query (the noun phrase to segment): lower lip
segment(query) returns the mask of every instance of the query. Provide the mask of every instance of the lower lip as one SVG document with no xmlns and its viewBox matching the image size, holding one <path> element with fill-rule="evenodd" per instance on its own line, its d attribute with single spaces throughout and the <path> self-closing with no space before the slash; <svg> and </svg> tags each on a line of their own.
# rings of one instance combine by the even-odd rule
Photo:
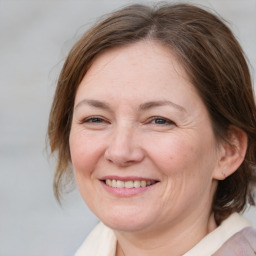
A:
<svg viewBox="0 0 256 256">
<path fill-rule="evenodd" d="M 151 189 L 158 183 L 145 187 L 133 188 L 117 188 L 111 187 L 107 185 L 103 182 L 101 182 L 104 188 L 110 193 L 117 196 L 125 197 L 134 196 L 142 193 Z"/>
</svg>

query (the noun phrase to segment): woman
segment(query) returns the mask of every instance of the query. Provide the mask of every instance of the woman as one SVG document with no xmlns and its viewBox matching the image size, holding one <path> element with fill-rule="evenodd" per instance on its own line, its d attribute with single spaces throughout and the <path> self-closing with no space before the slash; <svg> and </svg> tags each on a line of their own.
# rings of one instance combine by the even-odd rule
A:
<svg viewBox="0 0 256 256">
<path fill-rule="evenodd" d="M 247 202 L 253 204 L 252 190 L 255 182 L 256 144 L 256 126 L 255 105 L 249 71 L 241 48 L 231 32 L 218 17 L 197 7 L 185 4 L 176 4 L 152 8 L 141 5 L 133 5 L 113 13 L 90 29 L 75 45 L 68 56 L 60 75 L 50 116 L 48 133 L 52 152 L 58 151 L 58 163 L 55 175 L 55 192 L 58 199 L 62 181 L 72 176 L 72 169 L 80 192 L 85 202 L 102 222 L 93 231 L 75 255 L 127 255 L 212 255 L 231 237 L 250 225 L 239 214 L 245 207 Z"/>
</svg>

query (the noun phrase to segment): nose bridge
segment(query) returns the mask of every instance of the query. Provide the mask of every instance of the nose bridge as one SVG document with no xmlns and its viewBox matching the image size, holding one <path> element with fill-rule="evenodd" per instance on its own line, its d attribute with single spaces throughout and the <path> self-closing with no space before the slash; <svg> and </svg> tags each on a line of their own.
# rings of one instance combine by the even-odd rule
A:
<svg viewBox="0 0 256 256">
<path fill-rule="evenodd" d="M 144 154 L 142 149 L 138 142 L 136 134 L 136 128 L 131 125 L 124 124 L 120 124 L 114 129 L 113 130 L 111 138 L 109 142 L 108 148 L 106 149 L 106 153 L 105 153 L 108 160 L 118 165 L 127 165 L 133 163 L 138 162 L 142 160 Z"/>
<path fill-rule="evenodd" d="M 112 142 L 113 145 L 118 148 L 119 147 L 121 147 L 125 149 L 129 149 L 131 145 L 129 144 L 132 144 L 132 140 L 134 136 L 134 132 L 132 128 L 133 127 L 131 127 L 127 125 L 119 125 L 115 130 L 113 133 Z"/>
</svg>

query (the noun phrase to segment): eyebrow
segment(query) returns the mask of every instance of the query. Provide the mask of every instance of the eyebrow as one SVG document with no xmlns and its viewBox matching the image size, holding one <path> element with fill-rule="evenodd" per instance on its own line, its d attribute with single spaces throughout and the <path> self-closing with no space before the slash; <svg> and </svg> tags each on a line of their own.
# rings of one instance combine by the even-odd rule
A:
<svg viewBox="0 0 256 256">
<path fill-rule="evenodd" d="M 84 99 L 78 103 L 75 107 L 74 109 L 75 109 L 84 104 L 94 107 L 103 109 L 107 110 L 111 110 L 110 106 L 108 106 L 110 105 L 106 103 L 101 101 L 89 99 Z"/>
<path fill-rule="evenodd" d="M 186 112 L 186 109 L 183 107 L 170 101 L 164 100 L 160 101 L 152 101 L 144 103 L 139 106 L 139 109 L 144 110 L 146 110 L 156 107 L 166 106 L 167 105 L 177 109 L 178 110 L 184 112 Z"/>
<path fill-rule="evenodd" d="M 178 110 L 184 112 L 186 112 L 185 108 L 177 104 L 170 101 L 164 100 L 160 100 L 162 101 L 152 101 L 144 103 L 139 105 L 139 110 L 145 111 L 146 110 L 156 107 L 166 106 L 167 105 L 177 109 Z M 75 107 L 74 109 L 75 109 L 84 104 L 94 107 L 102 109 L 111 111 L 111 109 L 110 105 L 104 102 L 96 100 L 88 99 L 84 99 L 78 103 Z"/>
</svg>

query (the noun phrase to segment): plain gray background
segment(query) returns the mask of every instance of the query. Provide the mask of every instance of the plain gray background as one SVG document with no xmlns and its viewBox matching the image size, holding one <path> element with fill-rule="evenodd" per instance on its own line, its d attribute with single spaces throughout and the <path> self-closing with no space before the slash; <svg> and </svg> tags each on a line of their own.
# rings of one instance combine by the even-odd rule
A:
<svg viewBox="0 0 256 256">
<path fill-rule="evenodd" d="M 83 32 L 99 17 L 103 14 L 130 3 L 148 3 L 152 1 L 88 0 L 81 1 L 39 0 L 0 0 L 0 256 L 67 256 L 72 255 L 98 220 L 90 212 L 80 198 L 77 191 L 73 192 L 66 196 L 61 208 L 53 197 L 52 180 L 54 169 L 54 161 L 49 161 L 45 145 L 48 115 L 57 78 L 65 57 L 70 48 Z M 188 1 L 186 2 L 203 4 L 214 9 L 231 23 L 231 27 L 241 43 L 252 65 L 252 70 L 256 68 L 256 0 L 221 0 L 201 1 Z M 246 214 L 256 227 L 256 212 L 254 207 Z M 255 82 L 255 74 L 253 70 L 253 77 Z"/>
</svg>

